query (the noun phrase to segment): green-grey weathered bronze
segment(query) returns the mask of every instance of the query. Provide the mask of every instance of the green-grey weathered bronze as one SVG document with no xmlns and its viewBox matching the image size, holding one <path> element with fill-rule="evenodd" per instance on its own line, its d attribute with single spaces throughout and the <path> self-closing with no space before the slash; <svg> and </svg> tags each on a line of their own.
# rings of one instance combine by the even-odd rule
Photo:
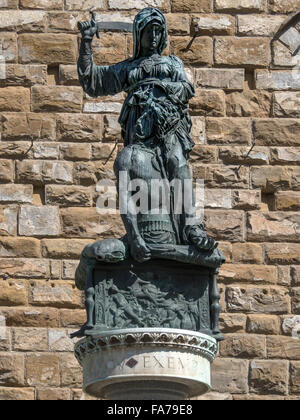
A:
<svg viewBox="0 0 300 420">
<path fill-rule="evenodd" d="M 98 66 L 93 63 L 91 42 L 98 29 L 93 16 L 91 23 L 80 24 L 82 36 L 78 66 L 79 80 L 85 92 L 92 97 L 116 94 L 124 90 L 127 94 L 119 119 L 125 148 L 118 154 L 114 166 L 118 184 L 120 171 L 127 174 L 128 181 L 138 178 L 147 183 L 151 203 L 151 180 L 156 179 L 170 182 L 175 179 L 182 181 L 191 179 L 188 158 L 194 144 L 190 136 L 191 124 L 187 102 L 194 96 L 194 88 L 187 78 L 182 61 L 173 55 L 167 56 L 161 55 L 167 44 L 167 29 L 164 15 L 156 8 L 145 8 L 135 16 L 133 27 L 134 50 L 131 59 L 109 66 Z M 102 328 L 120 328 L 120 311 L 130 327 L 153 327 L 147 316 L 138 316 L 150 305 L 149 314 L 161 326 L 166 324 L 170 327 L 197 330 L 200 324 L 199 315 L 190 315 L 201 310 L 201 303 L 190 302 L 189 291 L 191 284 L 186 276 L 182 277 L 182 288 L 175 287 L 171 297 L 172 284 L 167 290 L 163 280 L 156 282 L 140 279 L 131 286 L 127 276 L 122 287 L 120 282 L 108 284 L 105 278 L 95 278 L 95 269 L 116 263 L 121 269 L 124 262 L 145 263 L 150 260 L 173 260 L 186 266 L 190 265 L 207 267 L 210 274 L 206 278 L 207 284 L 206 307 L 210 310 L 209 324 L 204 328 L 218 339 L 222 339 L 218 328 L 219 298 L 216 281 L 217 268 L 225 261 L 214 240 L 205 234 L 203 221 L 196 221 L 193 194 L 190 190 L 192 207 L 175 212 L 176 203 L 171 200 L 171 212 L 162 214 L 152 214 L 150 206 L 148 214 L 135 214 L 128 203 L 128 211 L 122 217 L 126 230 L 126 236 L 120 239 L 98 241 L 84 249 L 76 275 L 76 286 L 86 291 L 87 322 L 78 335 L 89 334 Z M 105 322 L 96 319 L 95 312 L 101 301 L 107 299 L 110 306 L 109 315 Z M 187 321 L 190 316 L 195 317 L 193 322 Z M 199 291 L 203 286 L 199 277 Z M 175 191 L 170 188 L 172 198 Z M 159 202 L 159 209 L 164 204 Z"/>
</svg>

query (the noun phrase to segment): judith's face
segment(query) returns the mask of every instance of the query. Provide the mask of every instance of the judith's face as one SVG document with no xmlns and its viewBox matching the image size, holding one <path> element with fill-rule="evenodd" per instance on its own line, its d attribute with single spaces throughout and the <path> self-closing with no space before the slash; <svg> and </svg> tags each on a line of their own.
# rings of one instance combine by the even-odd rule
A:
<svg viewBox="0 0 300 420">
<path fill-rule="evenodd" d="M 144 55 L 151 54 L 157 52 L 162 36 L 162 29 L 160 25 L 154 22 L 151 22 L 147 24 L 142 33 L 141 40 L 141 49 Z"/>
</svg>

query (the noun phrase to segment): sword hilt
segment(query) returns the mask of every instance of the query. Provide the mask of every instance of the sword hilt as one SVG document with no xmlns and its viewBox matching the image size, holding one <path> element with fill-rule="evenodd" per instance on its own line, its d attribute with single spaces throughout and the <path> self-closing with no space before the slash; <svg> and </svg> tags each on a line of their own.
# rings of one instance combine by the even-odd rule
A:
<svg viewBox="0 0 300 420">
<path fill-rule="evenodd" d="M 90 11 L 91 15 L 91 21 L 78 22 L 77 25 L 79 30 L 82 32 L 86 30 L 96 26 L 97 28 L 96 35 L 99 40 L 99 37 L 100 39 L 99 32 L 95 18 L 95 14 L 94 11 Z"/>
</svg>

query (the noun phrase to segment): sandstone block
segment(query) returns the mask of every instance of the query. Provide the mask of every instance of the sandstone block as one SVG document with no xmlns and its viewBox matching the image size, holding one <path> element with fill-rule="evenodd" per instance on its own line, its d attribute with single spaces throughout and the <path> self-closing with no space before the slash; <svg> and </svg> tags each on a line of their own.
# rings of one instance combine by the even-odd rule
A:
<svg viewBox="0 0 300 420">
<path fill-rule="evenodd" d="M 242 166 L 237 174 L 237 167 L 229 166 L 211 165 L 205 169 L 205 182 L 207 187 L 212 188 L 249 188 L 249 173 L 248 168 Z M 197 166 L 195 165 L 193 169 L 193 173 L 198 176 L 196 177 L 201 179 L 201 174 L 197 174 Z"/>
<path fill-rule="evenodd" d="M 273 62 L 275 66 L 279 66 L 287 68 L 288 67 L 294 67 L 298 65 L 298 55 L 291 55 L 289 48 L 282 44 L 281 41 L 276 41 L 272 43 L 273 53 Z"/>
<path fill-rule="evenodd" d="M 275 263 L 282 264 L 300 264 L 300 244 L 294 244 L 284 243 L 280 242 L 282 243 L 266 244 L 265 245 L 266 259 L 267 263 L 271 264 Z"/>
<path fill-rule="evenodd" d="M 26 204 L 32 203 L 33 197 L 32 198 L 33 193 L 33 189 L 32 185 L 8 184 L 10 185 L 0 185 L 0 202 L 9 203 L 19 203 L 23 204 L 28 203 Z M 1 173 L 1 160 L 0 163 L 0 177 L 2 180 Z"/>
<path fill-rule="evenodd" d="M 115 237 L 119 238 L 124 232 L 120 216 L 118 214 L 114 215 L 102 215 L 98 214 L 95 208 L 70 208 L 61 210 L 61 215 L 63 226 L 63 232 L 66 237 L 83 238 L 94 238 L 101 239 L 111 237 Z"/>
<path fill-rule="evenodd" d="M 240 164 L 247 165 L 245 164 L 252 165 L 265 165 L 269 163 L 269 149 L 266 147 L 262 147 L 256 146 L 249 154 L 249 147 L 243 147 L 229 146 L 220 148 L 219 156 L 222 161 L 226 164 Z"/>
<path fill-rule="evenodd" d="M 217 358 L 214 362 L 212 366 L 212 387 L 213 391 L 221 392 L 222 393 L 226 392 L 240 394 L 246 393 L 248 385 L 247 383 L 248 369 L 248 361 L 239 359 Z"/>
<path fill-rule="evenodd" d="M 47 65 L 30 65 L 10 64 L 6 65 L 6 76 L 3 82 L 6 85 L 17 86 L 15 85 L 22 86 L 32 86 L 35 84 L 39 84 L 43 85 L 46 84 L 47 78 Z"/>
<path fill-rule="evenodd" d="M 288 362 L 284 361 L 251 361 L 250 364 L 250 391 L 254 393 L 263 394 L 286 394 L 288 385 Z"/>
<path fill-rule="evenodd" d="M 261 191 L 259 190 L 235 190 L 232 192 L 232 196 L 233 202 L 232 206 L 234 209 L 247 210 L 254 210 L 259 208 L 261 201 Z"/>
<path fill-rule="evenodd" d="M 75 277 L 75 272 L 78 266 L 79 262 L 79 260 L 72 261 L 68 260 L 62 262 L 62 278 L 64 279 L 68 279 L 73 280 Z"/>
<path fill-rule="evenodd" d="M 15 207 L 11 207 L 5 206 L 7 207 L 0 207 L 0 233 L 2 236 L 15 235 L 17 234 L 17 219 L 18 209 Z"/>
<path fill-rule="evenodd" d="M 0 3 L 0 9 L 17 9 L 18 7 L 18 0 L 2 0 Z"/>
<path fill-rule="evenodd" d="M 26 374 L 27 384 L 30 386 L 60 386 L 59 359 L 57 355 L 53 354 L 42 353 L 40 354 L 36 353 L 27 355 L 26 362 Z"/>
<path fill-rule="evenodd" d="M 44 114 L 40 114 L 17 112 L 19 113 L 6 113 L 2 114 L 3 128 L 2 140 L 9 140 L 55 140 L 56 136 L 56 123 L 54 115 Z M 25 151 L 26 151 L 30 148 L 28 147 Z"/>
<path fill-rule="evenodd" d="M 49 276 L 49 263 L 47 260 L 37 259 L 30 259 L 0 258 L 0 276 L 7 276 L 17 278 L 44 278 Z"/>
<path fill-rule="evenodd" d="M 44 401 L 64 401 L 71 400 L 71 390 L 66 388 L 38 388 L 37 391 L 37 400 Z"/>
<path fill-rule="evenodd" d="M 276 164 L 285 164 L 294 165 L 292 164 L 298 165 L 300 162 L 300 158 L 299 153 L 297 148 L 287 147 L 288 148 L 282 147 L 274 147 L 270 149 L 271 155 L 271 163 Z"/>
<path fill-rule="evenodd" d="M 20 235 L 27 236 L 55 236 L 60 234 L 60 227 L 59 212 L 57 207 L 51 206 L 22 206 L 20 210 L 19 219 L 19 231 Z"/>
<path fill-rule="evenodd" d="M 238 34 L 245 36 L 260 36 L 273 37 L 277 32 L 279 28 L 285 19 L 286 18 L 281 16 L 265 15 L 239 15 L 237 18 Z"/>
<path fill-rule="evenodd" d="M 82 144 L 62 144 L 61 143 L 60 148 L 62 159 L 71 160 L 88 160 L 90 159 L 91 149 L 90 145 Z"/>
<path fill-rule="evenodd" d="M 261 90 L 246 90 L 242 92 L 234 92 L 226 95 L 226 109 L 228 117 L 248 117 L 265 118 L 269 117 L 271 105 L 271 95 L 269 92 Z"/>
<path fill-rule="evenodd" d="M 191 41 L 191 37 L 181 37 L 173 36 L 170 43 L 171 49 L 172 54 L 180 58 L 184 63 L 192 65 L 203 65 L 212 64 L 213 50 L 213 46 L 212 39 L 208 37 L 197 37 L 190 46 Z"/>
<path fill-rule="evenodd" d="M 270 0 L 269 5 L 270 9 L 272 12 L 285 13 L 290 13 L 298 10 L 299 8 L 299 0 Z"/>
<path fill-rule="evenodd" d="M 38 240 L 31 238 L 22 238 L 20 237 L 16 238 L 8 237 L 4 237 L 0 239 L 0 257 L 13 257 L 17 258 L 21 257 L 26 258 L 34 258 L 34 257 L 38 258 L 41 256 L 40 247 L 40 243 Z"/>
<path fill-rule="evenodd" d="M 256 167 L 254 166 L 250 168 L 251 183 L 253 188 L 260 188 L 264 192 L 269 193 L 273 193 L 278 190 L 285 190 L 291 188 L 291 176 L 290 171 L 285 167 L 273 166 L 266 166 Z"/>
<path fill-rule="evenodd" d="M 23 158 L 26 153 L 29 149 L 30 147 L 30 143 L 28 142 L 2 142 L 0 145 L 0 156 L 6 158 L 16 159 Z M 3 134 L 2 132 L 2 136 L 3 138 Z M 30 153 L 29 151 L 28 154 Z"/>
<path fill-rule="evenodd" d="M 65 3 L 65 10 L 90 10 L 93 8 L 102 9 L 106 6 L 104 2 L 104 0 L 89 0 L 84 3 L 84 4 L 79 0 L 66 0 Z"/>
<path fill-rule="evenodd" d="M 219 248 L 225 257 L 226 259 L 227 264 L 228 263 L 232 261 L 232 244 L 228 242 L 219 242 L 218 250 Z"/>
<path fill-rule="evenodd" d="M 228 90 L 228 91 L 233 90 L 243 89 L 244 85 L 244 69 L 230 69 L 232 70 L 224 69 L 195 69 L 195 84 L 197 87 L 212 88 L 216 88 Z"/>
<path fill-rule="evenodd" d="M 53 287 L 47 284 L 43 285 L 39 284 L 34 286 L 32 290 L 32 297 L 31 301 L 32 305 L 42 307 L 47 306 L 61 308 L 77 308 L 81 307 L 81 293 L 77 290 L 73 289 L 71 285 L 65 282 L 56 281 Z"/>
<path fill-rule="evenodd" d="M 71 184 L 73 181 L 73 165 L 71 162 L 55 161 L 29 160 L 24 160 L 17 163 L 17 178 L 19 182 L 28 182 L 34 184 L 42 185 L 48 183 L 67 184 Z"/>
<path fill-rule="evenodd" d="M 13 347 L 14 351 L 48 351 L 48 342 L 47 329 L 39 328 L 13 328 Z"/>
<path fill-rule="evenodd" d="M 218 144 L 249 144 L 251 140 L 251 122 L 249 119 L 239 118 L 207 118 L 206 123 L 206 127 L 207 139 L 209 143 Z"/>
<path fill-rule="evenodd" d="M 59 159 L 59 145 L 56 143 L 39 143 L 34 145 L 33 150 L 33 157 L 36 159 Z"/>
<path fill-rule="evenodd" d="M 77 65 L 60 65 L 59 68 L 59 83 L 63 85 L 79 85 L 77 69 Z"/>
<path fill-rule="evenodd" d="M 279 321 L 278 317 L 274 316 L 264 315 L 258 315 L 254 314 L 252 315 L 248 315 L 247 320 L 247 332 L 256 334 L 275 335 L 279 334 L 280 329 L 279 325 Z"/>
<path fill-rule="evenodd" d="M 281 359 L 296 360 L 300 360 L 299 346 L 299 342 L 297 338 L 280 336 L 267 336 L 267 357 L 271 359 Z"/>
<path fill-rule="evenodd" d="M 291 362 L 290 367 L 290 389 L 292 393 L 297 393 L 297 395 L 300 391 L 300 362 Z"/>
<path fill-rule="evenodd" d="M 296 266 L 292 266 L 294 267 L 291 267 L 291 273 L 293 285 L 296 286 L 300 285 L 300 267 Z"/>
<path fill-rule="evenodd" d="M 49 346 L 49 350 L 53 352 L 65 352 L 67 351 L 72 352 L 74 348 L 74 344 L 72 340 L 69 336 L 69 335 L 68 331 L 60 329 L 49 329 L 48 332 Z"/>
<path fill-rule="evenodd" d="M 179 0 L 173 0 L 172 3 L 172 12 L 178 13 L 176 12 L 188 13 L 193 12 L 202 13 L 211 12 L 212 10 L 212 1 L 210 0 L 190 0 L 183 2 Z"/>
<path fill-rule="evenodd" d="M 206 209 L 207 208 L 219 208 L 228 209 L 232 208 L 232 194 L 231 190 L 213 189 L 205 189 L 204 193 L 205 195 L 204 201 Z"/>
<path fill-rule="evenodd" d="M 300 288 L 293 288 L 292 293 L 292 312 L 296 314 L 300 314 Z M 300 328 L 299 326 L 298 338 L 300 338 Z"/>
<path fill-rule="evenodd" d="M 224 15 L 203 14 L 195 16 L 192 20 L 192 32 L 196 34 L 207 35 L 234 35 L 235 29 L 235 19 L 229 15 Z"/>
<path fill-rule="evenodd" d="M 45 328 L 50 327 L 54 328 L 59 326 L 59 314 L 57 309 L 51 308 L 1 308 L 1 312 L 5 315 L 6 321 L 7 326 L 16 327 L 30 327 Z"/>
<path fill-rule="evenodd" d="M 238 265 L 236 264 L 224 264 L 220 270 L 220 278 L 222 282 L 228 282 L 232 283 L 236 282 L 247 283 L 254 283 L 258 284 L 265 283 L 269 283 L 273 284 L 277 283 L 277 271 L 276 267 L 272 266 L 249 264 Z"/>
<path fill-rule="evenodd" d="M 59 114 L 57 120 L 57 136 L 58 140 L 68 142 L 72 141 L 73 142 L 81 141 L 88 142 L 96 142 L 101 140 L 101 136 L 102 126 L 100 117 L 97 115 L 81 115 L 63 114 Z"/>
<path fill-rule="evenodd" d="M 30 111 L 30 90 L 26 88 L 22 87 L 5 87 L 0 89 L 0 111 L 19 112 L 26 111 Z"/>
<path fill-rule="evenodd" d="M 270 44 L 268 39 L 256 37 L 254 38 L 247 37 L 243 38 L 233 37 L 217 37 L 215 43 L 215 63 L 219 65 L 241 66 L 248 67 L 268 67 L 271 59 L 270 50 Z"/>
<path fill-rule="evenodd" d="M 88 187 L 74 186 L 47 185 L 45 189 L 46 199 L 46 204 L 51 205 L 58 205 L 62 207 L 66 207 L 91 206 L 91 191 Z"/>
<path fill-rule="evenodd" d="M 245 334 L 226 334 L 226 340 L 220 343 L 219 352 L 222 357 L 254 358 L 264 358 L 266 353 L 265 338 L 257 335 L 257 336 Z"/>
<path fill-rule="evenodd" d="M 79 87 L 50 86 L 49 87 L 39 86 L 33 86 L 32 89 L 32 110 L 36 112 L 41 112 L 45 111 L 50 112 L 80 112 L 82 107 L 82 89 Z"/>
<path fill-rule="evenodd" d="M 2 49 L 1 54 L 3 57 L 5 61 L 5 63 L 13 63 L 17 62 L 18 53 L 17 52 L 17 35 L 14 33 L 9 33 L 1 32 L 1 37 Z M 1 68 L 1 74 L 3 70 Z"/>
<path fill-rule="evenodd" d="M 82 385 L 82 370 L 75 357 L 72 353 L 63 353 L 59 355 L 60 359 L 60 364 L 64 367 L 62 371 L 61 372 L 61 384 L 62 386 L 71 387 L 81 387 Z"/>
<path fill-rule="evenodd" d="M 258 244 L 250 243 L 236 243 L 232 245 L 232 258 L 234 263 L 252 264 L 262 264 L 263 262 L 263 252 L 262 245 Z"/>
<path fill-rule="evenodd" d="M 118 150 L 115 146 L 115 145 L 104 143 L 96 143 L 91 145 L 92 159 L 99 160 L 105 160 L 105 161 L 110 157 L 111 160 L 114 160 L 116 158 Z"/>
<path fill-rule="evenodd" d="M 248 239 L 251 241 L 298 241 L 300 228 L 300 216 L 298 213 L 276 212 L 265 213 L 257 212 L 249 212 L 248 217 Z"/>
<path fill-rule="evenodd" d="M 191 99 L 190 104 L 191 113 L 211 117 L 225 117 L 225 96 L 223 90 L 212 90 L 196 89 L 195 93 L 195 97 Z"/>
<path fill-rule="evenodd" d="M 34 388 L 20 388 L 4 387 L 0 387 L 0 400 L 5 401 L 31 401 L 35 400 L 35 392 Z"/>
<path fill-rule="evenodd" d="M 30 63 L 51 64 L 51 65 L 58 64 L 75 64 L 77 59 L 77 39 L 75 35 L 59 34 L 45 34 L 21 34 L 18 38 L 19 62 L 25 64 Z"/>
<path fill-rule="evenodd" d="M 86 15 L 82 13 L 78 12 L 64 12 L 58 11 L 60 12 L 52 12 L 48 14 L 48 32 L 69 32 L 78 33 L 77 22 L 84 20 Z"/>
<path fill-rule="evenodd" d="M 220 240 L 226 240 L 232 242 L 243 241 L 244 232 L 243 229 L 243 212 L 237 211 L 208 210 L 205 211 L 205 216 L 207 233 L 214 238 Z"/>
<path fill-rule="evenodd" d="M 75 310 L 61 309 L 60 312 L 60 319 L 61 327 L 70 328 L 78 328 L 82 326 L 86 321 L 86 312 L 83 310 Z"/>
<path fill-rule="evenodd" d="M 123 61 L 127 58 L 127 51 L 124 47 L 126 44 L 126 40 L 125 35 L 116 33 L 103 33 L 99 41 L 94 44 L 93 50 L 93 54 L 94 60 L 96 65 L 102 65 L 106 64 L 109 65 Z"/>
<path fill-rule="evenodd" d="M 300 168 L 298 167 L 291 167 L 289 168 L 289 172 L 291 179 L 291 188 L 294 190 L 299 191 L 300 189 Z"/>
<path fill-rule="evenodd" d="M 284 335 L 295 337 L 295 338 L 299 337 L 300 331 L 300 315 L 286 315 L 281 317 L 282 324 L 281 325 L 282 331 Z"/>
<path fill-rule="evenodd" d="M 275 92 L 273 98 L 273 113 L 274 117 L 283 117 L 300 118 L 300 92 Z"/>
<path fill-rule="evenodd" d="M 24 9 L 40 9 L 45 10 L 43 9 L 49 10 L 63 9 L 63 0 L 20 0 L 20 6 Z"/>
<path fill-rule="evenodd" d="M 116 139 L 121 137 L 121 130 L 120 126 L 118 122 L 118 117 L 115 115 L 104 115 L 103 118 L 103 141 L 115 141 Z"/>
<path fill-rule="evenodd" d="M 6 353 L 1 353 L 0 364 L 0 386 L 24 386 L 24 359 L 23 355 Z"/>
<path fill-rule="evenodd" d="M 46 13 L 43 11 L 32 11 L 16 10 L 12 13 L 13 12 L 9 11 L 1 11 L 1 16 L 0 29 L 3 30 L 19 32 L 41 32 L 45 29 L 46 19 Z"/>
<path fill-rule="evenodd" d="M 9 283 L 1 280 L 0 283 L 1 288 L 0 305 L 3 306 L 13 306 L 26 305 L 27 301 L 27 290 L 24 283 L 20 281 L 10 281 Z"/>
<path fill-rule="evenodd" d="M 246 315 L 242 314 L 236 314 L 224 313 L 220 315 L 220 330 L 225 334 L 229 333 L 244 332 L 246 327 Z"/>
<path fill-rule="evenodd" d="M 71 241 L 68 239 L 43 239 L 41 243 L 42 251 L 44 257 L 49 258 L 67 258 L 74 259 L 79 258 L 85 246 L 91 243 L 91 240 L 85 239 L 74 239 Z"/>
<path fill-rule="evenodd" d="M 277 210 L 282 210 L 295 211 L 300 210 L 300 194 L 299 192 L 289 191 L 280 191 L 275 194 L 275 205 Z"/>
<path fill-rule="evenodd" d="M 170 14 L 172 13 L 165 15 L 167 24 L 168 32 L 169 34 L 174 35 L 189 35 L 190 33 L 190 18 L 188 15 L 184 14 Z"/>
<path fill-rule="evenodd" d="M 241 13 L 242 12 L 248 13 L 249 12 L 256 12 L 265 11 L 267 6 L 267 1 L 265 0 L 216 0 L 215 7 L 216 7 L 216 11 L 237 12 Z"/>
<path fill-rule="evenodd" d="M 100 101 L 102 102 L 85 102 L 83 108 L 83 112 L 86 113 L 114 113 L 119 115 L 121 111 L 122 107 L 121 103 L 113 102 L 104 102 Z"/>
<path fill-rule="evenodd" d="M 226 289 L 227 310 L 237 312 L 260 313 L 273 314 L 289 312 L 289 298 L 287 290 L 279 287 L 255 286 L 245 286 L 241 287 L 235 286 L 231 286 Z"/>
<path fill-rule="evenodd" d="M 0 162 L 0 181 L 3 182 L 13 182 L 14 174 L 14 164 L 12 161 L 8 160 L 1 159 Z"/>
<path fill-rule="evenodd" d="M 260 70 L 256 70 L 256 89 L 282 90 L 300 90 L 300 71 L 276 71 Z"/>
</svg>

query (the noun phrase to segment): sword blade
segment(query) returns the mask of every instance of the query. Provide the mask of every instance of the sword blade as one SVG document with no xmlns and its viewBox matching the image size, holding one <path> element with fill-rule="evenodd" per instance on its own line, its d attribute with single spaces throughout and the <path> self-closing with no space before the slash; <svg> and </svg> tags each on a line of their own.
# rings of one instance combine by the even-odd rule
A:
<svg viewBox="0 0 300 420">
<path fill-rule="evenodd" d="M 115 31 L 132 32 L 133 30 L 133 25 L 132 23 L 124 22 L 96 22 L 96 24 L 99 30 L 110 31 Z"/>
</svg>

